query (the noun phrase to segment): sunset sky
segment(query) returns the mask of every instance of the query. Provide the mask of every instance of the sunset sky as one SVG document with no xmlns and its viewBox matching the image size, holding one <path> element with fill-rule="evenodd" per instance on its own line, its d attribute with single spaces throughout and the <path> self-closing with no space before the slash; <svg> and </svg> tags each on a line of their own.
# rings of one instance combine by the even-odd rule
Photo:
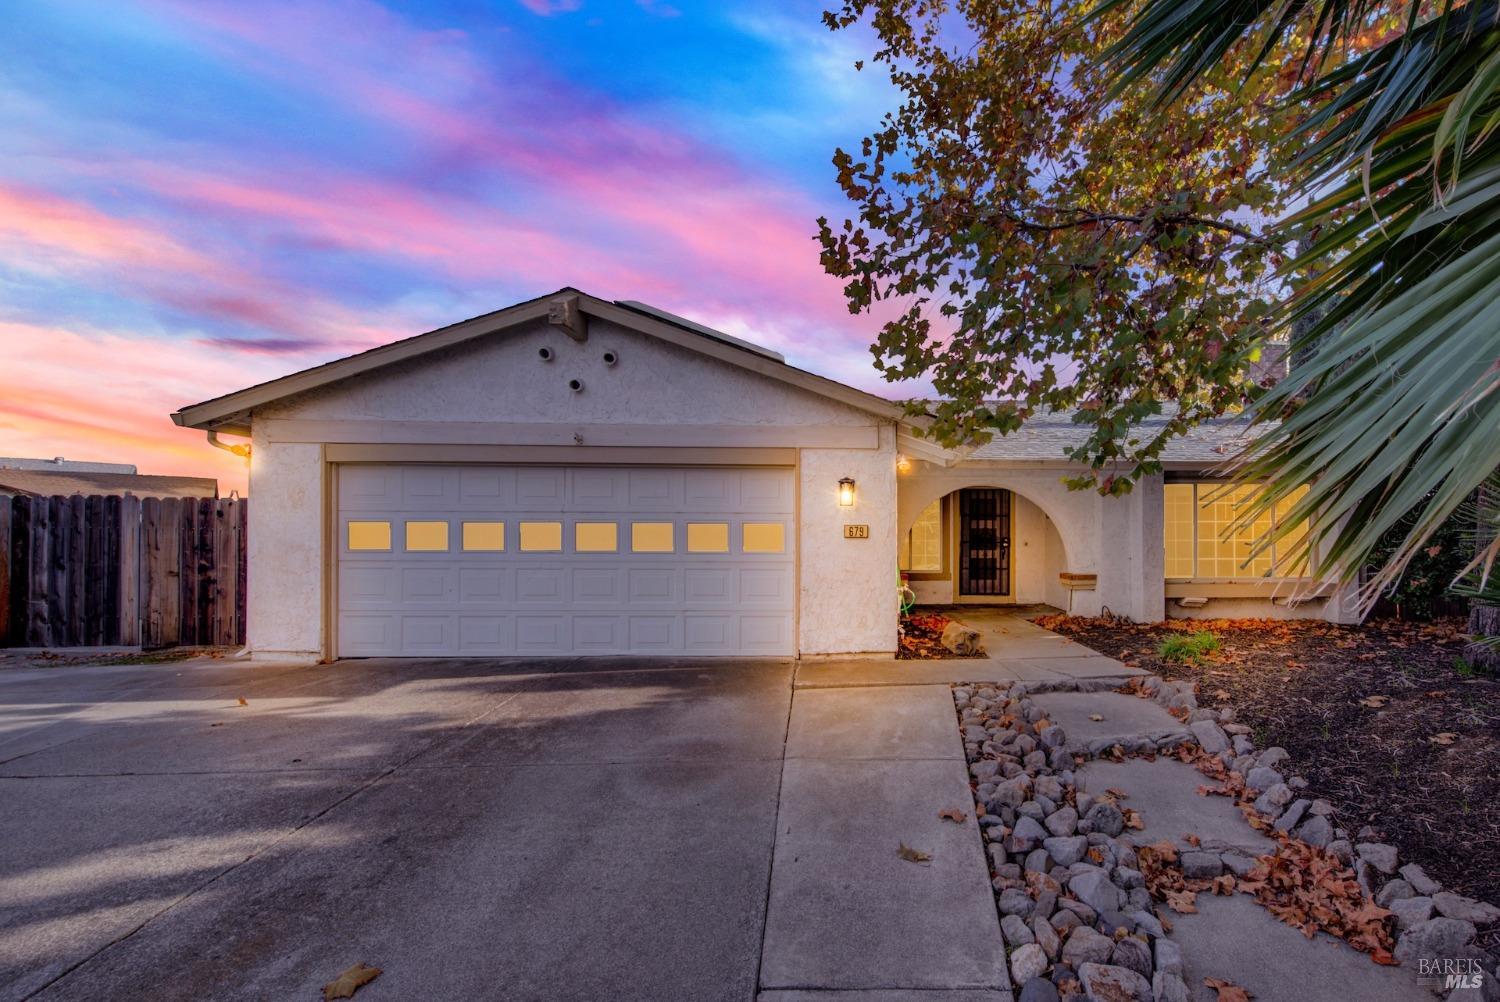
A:
<svg viewBox="0 0 1500 1002">
<path fill-rule="evenodd" d="M 315 0 L 117 0 L 11 0 L 0 52 L 0 454 L 133 462 L 144 472 L 219 476 L 222 491 L 245 487 L 242 463 L 169 422 L 168 412 L 203 399 L 571 284 L 603 297 L 640 299 L 782 351 L 792 363 L 882 393 L 868 350 L 873 323 L 847 315 L 837 284 L 818 267 L 814 218 L 846 212 L 829 163 L 835 145 L 856 143 L 893 101 L 882 76 L 851 65 L 868 55 L 855 35 L 832 35 L 818 21 L 824 3 L 655 0 Z"/>
</svg>

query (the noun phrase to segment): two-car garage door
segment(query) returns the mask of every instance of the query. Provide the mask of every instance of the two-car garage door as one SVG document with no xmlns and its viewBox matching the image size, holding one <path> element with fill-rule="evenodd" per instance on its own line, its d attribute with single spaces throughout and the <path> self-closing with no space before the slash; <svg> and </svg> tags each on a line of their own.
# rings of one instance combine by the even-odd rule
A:
<svg viewBox="0 0 1500 1002">
<path fill-rule="evenodd" d="M 793 655 L 795 537 L 793 472 L 784 468 L 345 465 L 338 468 L 338 656 L 547 655 L 640 654 Z"/>
</svg>

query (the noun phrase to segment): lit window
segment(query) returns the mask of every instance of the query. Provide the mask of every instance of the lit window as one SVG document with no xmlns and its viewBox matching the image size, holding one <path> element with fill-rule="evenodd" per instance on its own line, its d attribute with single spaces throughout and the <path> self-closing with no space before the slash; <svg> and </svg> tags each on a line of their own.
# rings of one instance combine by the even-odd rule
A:
<svg viewBox="0 0 1500 1002">
<path fill-rule="evenodd" d="M 669 553 L 674 551 L 674 527 L 672 522 L 636 522 L 631 525 L 631 547 L 634 552 L 664 552 Z"/>
<path fill-rule="evenodd" d="M 465 521 L 462 525 L 462 548 L 466 551 L 504 551 L 504 522 L 473 522 Z"/>
<path fill-rule="evenodd" d="M 688 523 L 687 528 L 687 548 L 689 552 L 700 553 L 710 552 L 717 553 L 728 552 L 729 527 L 727 523 L 719 522 L 717 523 Z"/>
<path fill-rule="evenodd" d="M 942 502 L 940 498 L 925 507 L 901 542 L 898 567 L 903 570 L 919 572 L 941 572 L 943 568 L 944 542 L 943 535 Z"/>
<path fill-rule="evenodd" d="M 580 522 L 575 524 L 575 552 L 615 552 L 617 548 L 617 528 L 614 522 Z"/>
<path fill-rule="evenodd" d="M 1248 579 L 1301 576 L 1306 573 L 1306 561 L 1290 563 L 1299 541 L 1305 536 L 1306 525 L 1297 526 L 1267 548 L 1255 553 L 1257 541 L 1273 530 L 1307 489 L 1302 487 L 1293 498 L 1277 504 L 1274 511 L 1259 512 L 1249 524 L 1236 526 L 1236 520 L 1253 502 L 1258 489 L 1246 486 L 1232 487 L 1218 482 L 1165 484 L 1164 493 L 1164 517 L 1165 577 L 1183 579 Z"/>
<path fill-rule="evenodd" d="M 519 524 L 520 547 L 521 551 L 538 552 L 558 552 L 562 550 L 562 523 L 554 521 L 550 522 L 530 522 L 524 521 Z"/>
<path fill-rule="evenodd" d="M 349 521 L 347 525 L 347 543 L 349 551 L 389 551 L 391 547 L 391 523 L 387 521 Z"/>
<path fill-rule="evenodd" d="M 448 550 L 448 533 L 449 527 L 447 521 L 406 521 L 405 526 L 405 549 L 409 552 L 439 552 Z"/>
<path fill-rule="evenodd" d="M 746 553 L 782 553 L 785 548 L 785 532 L 783 523 L 755 523 L 747 522 L 742 525 L 742 551 Z"/>
</svg>

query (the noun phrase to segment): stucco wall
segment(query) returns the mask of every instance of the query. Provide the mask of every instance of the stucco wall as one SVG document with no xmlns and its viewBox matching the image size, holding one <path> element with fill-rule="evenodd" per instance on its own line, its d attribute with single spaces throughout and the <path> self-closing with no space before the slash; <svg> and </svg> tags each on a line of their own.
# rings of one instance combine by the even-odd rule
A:
<svg viewBox="0 0 1500 1002">
<path fill-rule="evenodd" d="M 898 602 L 897 586 L 897 523 L 894 427 L 882 428 L 879 450 L 802 449 L 800 454 L 801 508 L 800 648 L 804 655 L 895 651 Z M 856 500 L 853 507 L 840 507 L 837 502 L 837 483 L 844 476 L 856 480 Z M 844 524 L 868 524 L 869 539 L 844 539 Z"/>
<path fill-rule="evenodd" d="M 895 650 L 895 433 L 893 423 L 842 403 L 626 329 L 596 320 L 583 344 L 545 325 L 474 342 L 268 405 L 254 413 L 248 639 L 257 658 L 317 659 L 331 646 L 324 629 L 325 473 L 321 445 L 272 441 L 266 433 L 269 419 L 344 421 L 424 422 L 428 436 L 444 422 L 470 424 L 454 433 L 453 444 L 474 444 L 473 422 L 551 425 L 618 424 L 671 428 L 721 426 L 783 427 L 790 430 L 833 426 L 879 428 L 877 448 L 805 448 L 800 450 L 799 642 L 803 653 L 824 654 Z M 853 510 L 837 506 L 837 480 L 845 476 L 856 478 L 858 499 Z M 870 539 L 843 540 L 844 522 L 869 524 Z M 541 362 L 536 351 L 544 344 L 556 353 L 552 363 Z M 571 378 L 584 380 L 584 393 L 574 393 L 566 385 Z M 615 367 L 603 364 L 606 349 L 619 355 Z"/>
<path fill-rule="evenodd" d="M 247 642 L 257 660 L 317 661 L 323 653 L 324 482 L 322 446 L 306 444 L 271 444 L 258 429 L 252 437 L 250 488 L 254 503 L 249 506 L 247 533 Z"/>
</svg>

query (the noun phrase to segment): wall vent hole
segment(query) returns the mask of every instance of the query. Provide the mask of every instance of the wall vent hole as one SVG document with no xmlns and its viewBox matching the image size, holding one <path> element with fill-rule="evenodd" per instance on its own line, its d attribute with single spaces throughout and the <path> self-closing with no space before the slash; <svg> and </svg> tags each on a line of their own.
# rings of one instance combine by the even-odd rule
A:
<svg viewBox="0 0 1500 1002">
<path fill-rule="evenodd" d="M 554 356 L 553 351 L 548 347 L 543 347 L 539 348 L 538 355 L 541 360 L 545 362 L 550 362 Z"/>
</svg>

